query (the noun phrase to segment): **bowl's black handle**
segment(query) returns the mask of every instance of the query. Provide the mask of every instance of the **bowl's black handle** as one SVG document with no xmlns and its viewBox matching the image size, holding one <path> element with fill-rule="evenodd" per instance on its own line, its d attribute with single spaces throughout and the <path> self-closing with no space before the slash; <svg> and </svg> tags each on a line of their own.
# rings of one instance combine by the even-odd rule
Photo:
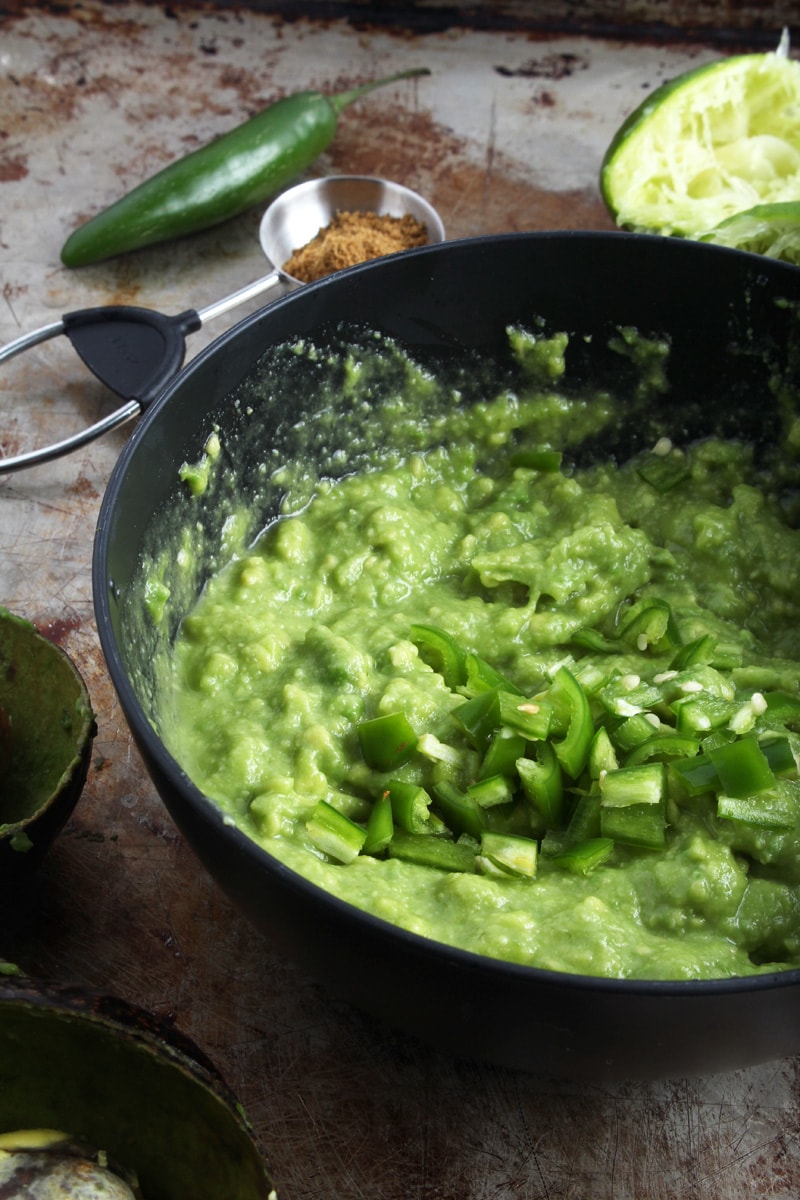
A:
<svg viewBox="0 0 800 1200">
<path fill-rule="evenodd" d="M 77 434 L 55 443 L 14 456 L 0 457 L 0 475 L 60 457 L 139 415 L 155 398 L 180 369 L 184 361 L 186 335 L 200 328 L 203 318 L 193 309 L 172 317 L 148 309 L 125 306 L 105 306 L 68 313 L 61 320 L 19 338 L 0 349 L 0 362 L 61 334 L 67 336 L 86 366 L 105 384 L 125 401 L 120 408 Z"/>
<path fill-rule="evenodd" d="M 106 306 L 74 312 L 63 316 L 63 330 L 87 367 L 114 392 L 125 400 L 136 400 L 143 411 L 180 369 L 184 361 L 186 336 L 201 326 L 199 314 L 194 309 L 171 317 L 149 309 L 125 306 Z"/>
</svg>

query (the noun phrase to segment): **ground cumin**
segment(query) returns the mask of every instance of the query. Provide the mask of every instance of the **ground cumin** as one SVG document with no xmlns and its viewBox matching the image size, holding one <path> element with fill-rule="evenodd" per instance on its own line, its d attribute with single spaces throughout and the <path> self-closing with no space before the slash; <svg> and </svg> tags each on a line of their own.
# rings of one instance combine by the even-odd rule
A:
<svg viewBox="0 0 800 1200">
<path fill-rule="evenodd" d="M 425 244 L 429 241 L 425 225 L 408 214 L 398 217 L 372 212 L 339 212 L 307 245 L 295 250 L 283 266 L 283 271 L 301 282 L 310 282 L 324 277 L 338 270 L 375 258 Z"/>
</svg>

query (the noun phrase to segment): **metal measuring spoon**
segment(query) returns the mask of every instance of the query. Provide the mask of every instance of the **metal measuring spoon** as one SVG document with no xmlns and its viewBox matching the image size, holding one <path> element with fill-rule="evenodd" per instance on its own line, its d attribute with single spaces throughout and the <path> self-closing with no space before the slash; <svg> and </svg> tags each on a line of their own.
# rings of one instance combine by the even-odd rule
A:
<svg viewBox="0 0 800 1200">
<path fill-rule="evenodd" d="M 282 193 L 265 211 L 259 228 L 260 245 L 273 270 L 268 274 L 200 310 L 190 309 L 172 317 L 151 309 L 128 306 L 104 306 L 75 311 L 0 348 L 0 362 L 64 333 L 91 372 L 126 402 L 121 407 L 79 433 L 55 443 L 11 457 L 0 458 L 0 475 L 59 458 L 141 414 L 155 399 L 184 364 L 186 337 L 217 317 L 283 283 L 295 287 L 303 284 L 281 269 L 294 250 L 304 246 L 340 211 L 370 211 L 400 217 L 409 214 L 426 226 L 429 245 L 445 239 L 444 227 L 436 210 L 418 194 L 402 185 L 369 176 L 335 176 L 306 181 Z"/>
</svg>

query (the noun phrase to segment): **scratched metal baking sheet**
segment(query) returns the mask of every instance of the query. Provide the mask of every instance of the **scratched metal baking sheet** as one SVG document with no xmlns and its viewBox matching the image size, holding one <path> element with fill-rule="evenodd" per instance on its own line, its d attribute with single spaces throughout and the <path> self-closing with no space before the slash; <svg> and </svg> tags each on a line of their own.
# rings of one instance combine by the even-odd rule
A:
<svg viewBox="0 0 800 1200">
<path fill-rule="evenodd" d="M 605 1086 L 541 1081 L 440 1056 L 377 1026 L 331 998 L 290 963 L 274 955 L 206 878 L 153 793 L 115 701 L 99 651 L 91 609 L 90 550 L 100 499 L 128 430 L 121 430 L 60 462 L 0 480 L 0 602 L 31 619 L 69 650 L 87 678 L 99 722 L 95 757 L 83 798 L 35 884 L 2 921 L 0 954 L 39 976 L 109 990 L 172 1019 L 217 1062 L 248 1110 L 283 1196 L 293 1200 L 487 1200 L 491 1197 L 702 1200 L 800 1196 L 800 1079 L 794 1059 L 712 1078 Z M 451 237 L 527 229 L 611 228 L 596 189 L 601 154 L 624 115 L 661 81 L 720 52 L 777 41 L 789 7 L 698 4 L 683 37 L 675 35 L 688 4 L 540 5 L 551 20 L 532 28 L 532 5 L 473 5 L 471 23 L 434 4 L 403 22 L 395 5 L 274 5 L 173 5 L 85 3 L 0 7 L 0 343 L 54 319 L 64 311 L 107 303 L 146 304 L 170 313 L 204 305 L 264 274 L 254 213 L 192 239 L 71 273 L 59 265 L 59 249 L 71 227 L 153 171 L 292 89 L 341 89 L 387 72 L 427 65 L 431 76 L 385 89 L 348 112 L 313 173 L 360 172 L 389 176 L 421 191 L 439 207 Z M 0 448 L 5 455 L 72 431 L 110 409 L 110 399 L 63 345 L 48 344 L 0 370 Z M 190 338 L 191 356 L 229 321 Z"/>
</svg>

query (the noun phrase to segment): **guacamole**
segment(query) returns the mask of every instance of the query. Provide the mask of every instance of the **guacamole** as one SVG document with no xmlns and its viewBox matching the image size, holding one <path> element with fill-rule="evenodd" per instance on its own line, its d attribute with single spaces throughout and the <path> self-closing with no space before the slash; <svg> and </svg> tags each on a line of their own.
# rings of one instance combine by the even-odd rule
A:
<svg viewBox="0 0 800 1200">
<path fill-rule="evenodd" d="M 509 338 L 526 386 L 487 388 L 480 403 L 456 403 L 451 384 L 422 369 L 404 378 L 410 420 L 404 437 L 364 440 L 355 469 L 315 476 L 302 452 L 272 472 L 284 495 L 281 513 L 253 540 L 230 551 L 181 623 L 159 705 L 164 742 L 199 788 L 265 850 L 330 893 L 417 934 L 496 958 L 565 972 L 646 979 L 701 979 L 741 976 L 800 966 L 800 789 L 797 760 L 800 719 L 800 541 L 785 476 L 751 444 L 708 437 L 674 444 L 663 434 L 627 460 L 578 450 L 621 422 L 612 394 L 571 395 L 561 387 L 566 340 L 511 330 Z M 644 397 L 663 390 L 666 346 L 626 338 L 623 352 L 636 360 Z M 362 352 L 348 361 L 349 385 L 366 370 Z"/>
</svg>

